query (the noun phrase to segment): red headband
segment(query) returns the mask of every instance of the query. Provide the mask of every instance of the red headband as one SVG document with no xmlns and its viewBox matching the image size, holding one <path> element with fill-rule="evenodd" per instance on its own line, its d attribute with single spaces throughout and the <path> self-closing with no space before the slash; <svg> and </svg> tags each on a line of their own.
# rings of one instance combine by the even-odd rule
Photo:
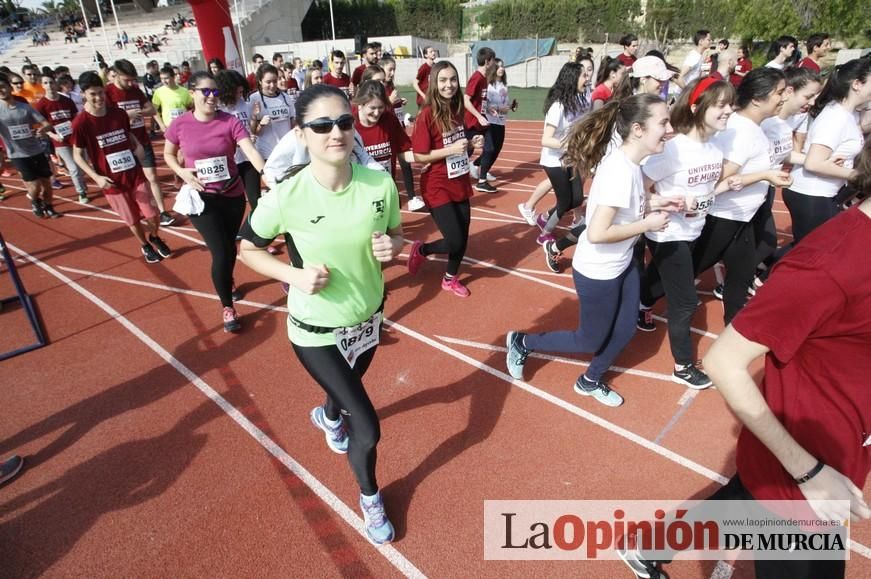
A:
<svg viewBox="0 0 871 579">
<path fill-rule="evenodd" d="M 691 105 L 695 104 L 702 93 L 713 84 L 717 82 L 717 80 L 709 76 L 701 80 L 697 85 L 690 96 L 689 103 Z"/>
</svg>

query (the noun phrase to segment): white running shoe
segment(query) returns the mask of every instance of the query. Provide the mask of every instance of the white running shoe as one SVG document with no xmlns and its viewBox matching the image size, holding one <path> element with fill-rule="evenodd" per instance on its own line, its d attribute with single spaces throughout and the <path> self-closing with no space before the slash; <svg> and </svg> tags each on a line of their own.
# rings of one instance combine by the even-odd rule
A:
<svg viewBox="0 0 871 579">
<path fill-rule="evenodd" d="M 496 178 L 493 174 L 488 171 L 486 178 L 487 181 L 495 181 L 496 179 Z"/>
<path fill-rule="evenodd" d="M 470 173 L 472 178 L 477 180 L 478 178 L 479 180 L 479 166 L 472 164 L 471 163 L 470 169 Z"/>
<path fill-rule="evenodd" d="M 526 222 L 531 226 L 536 226 L 536 215 L 534 209 L 527 209 L 524 203 L 522 203 L 517 206 L 519 212 Z"/>
<path fill-rule="evenodd" d="M 408 201 L 407 208 L 411 211 L 417 211 L 424 208 L 425 204 L 421 196 L 416 196 Z"/>
</svg>

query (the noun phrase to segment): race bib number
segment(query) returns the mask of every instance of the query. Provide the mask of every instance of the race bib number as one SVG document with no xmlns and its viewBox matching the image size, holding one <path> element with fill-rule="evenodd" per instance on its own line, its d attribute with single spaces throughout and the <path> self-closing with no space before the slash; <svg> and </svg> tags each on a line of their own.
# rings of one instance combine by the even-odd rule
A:
<svg viewBox="0 0 871 579">
<path fill-rule="evenodd" d="M 13 140 L 20 140 L 30 138 L 33 136 L 33 133 L 30 125 L 26 124 L 21 124 L 19 125 L 9 125 L 9 129 L 10 135 Z"/>
<path fill-rule="evenodd" d="M 280 107 L 269 109 L 269 114 L 272 122 L 279 122 L 288 120 L 290 117 L 289 112 L 289 108 L 285 107 Z"/>
<path fill-rule="evenodd" d="M 697 196 L 693 195 L 688 195 L 687 200 L 687 208 L 685 215 L 689 217 L 704 216 L 707 214 L 713 204 L 715 196 L 713 192 L 706 195 L 701 195 Z"/>
<path fill-rule="evenodd" d="M 376 312 L 370 319 L 356 326 L 348 328 L 338 328 L 333 331 L 337 346 L 342 355 L 352 368 L 360 355 L 379 344 L 380 336 L 380 328 L 382 316 L 381 312 Z"/>
<path fill-rule="evenodd" d="M 107 162 L 112 173 L 117 173 L 129 170 L 135 167 L 136 164 L 134 156 L 131 150 L 128 149 L 106 155 Z"/>
<path fill-rule="evenodd" d="M 468 154 L 464 152 L 464 153 L 457 155 L 451 155 L 446 158 L 446 162 L 448 173 L 448 178 L 452 179 L 467 175 L 470 171 Z"/>
<path fill-rule="evenodd" d="M 72 134 L 72 130 L 71 121 L 66 121 L 53 126 L 56 133 L 65 138 Z"/>
<path fill-rule="evenodd" d="M 144 119 L 140 116 L 130 121 L 130 125 L 131 129 L 140 128 L 144 127 Z"/>
<path fill-rule="evenodd" d="M 172 109 L 168 112 L 170 112 L 170 119 L 173 120 L 183 115 L 186 111 L 186 109 Z"/>
<path fill-rule="evenodd" d="M 226 156 L 221 156 L 195 161 L 195 165 L 198 177 L 201 182 L 206 184 L 228 180 L 230 178 L 228 165 Z"/>
</svg>

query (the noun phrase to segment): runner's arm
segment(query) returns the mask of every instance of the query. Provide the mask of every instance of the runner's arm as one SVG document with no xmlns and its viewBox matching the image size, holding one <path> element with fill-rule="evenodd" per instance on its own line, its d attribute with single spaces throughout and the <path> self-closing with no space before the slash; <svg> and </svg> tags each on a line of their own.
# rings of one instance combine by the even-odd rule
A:
<svg viewBox="0 0 871 579">
<path fill-rule="evenodd" d="M 465 94 L 463 96 L 464 106 L 467 111 L 475 117 L 480 125 L 485 126 L 489 126 L 489 121 L 476 109 L 472 103 L 469 95 Z"/>
<path fill-rule="evenodd" d="M 259 152 L 253 144 L 251 139 L 244 139 L 238 142 L 238 145 L 247 158 L 258 172 L 262 175 L 265 162 Z"/>
<path fill-rule="evenodd" d="M 738 418 L 775 457 L 793 479 L 800 477 L 814 468 L 818 460 L 799 444 L 772 412 L 750 372 L 750 366 L 753 361 L 769 352 L 769 348 L 746 338 L 729 324 L 719 336 L 703 359 L 705 369 L 730 408 Z M 853 519 L 871 517 L 871 511 L 861 496 L 861 492 L 847 477 L 827 465 L 822 471 L 799 487 L 807 499 L 850 500 Z"/>
<path fill-rule="evenodd" d="M 73 148 L 73 158 L 76 163 L 101 189 L 106 188 L 107 185 L 112 183 L 111 179 L 108 178 L 99 174 L 90 163 L 90 162 L 85 155 L 85 150 L 75 146 Z"/>
</svg>

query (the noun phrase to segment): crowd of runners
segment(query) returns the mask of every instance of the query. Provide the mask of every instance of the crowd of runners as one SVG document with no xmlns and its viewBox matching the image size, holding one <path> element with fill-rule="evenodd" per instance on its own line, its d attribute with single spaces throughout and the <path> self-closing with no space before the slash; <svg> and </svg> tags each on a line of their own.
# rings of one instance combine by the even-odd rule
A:
<svg viewBox="0 0 871 579">
<path fill-rule="evenodd" d="M 233 280 L 237 257 L 260 274 L 278 280 L 288 295 L 288 336 L 301 363 L 326 392 L 326 401 L 310 413 L 332 452 L 346 453 L 358 482 L 368 539 L 380 545 L 394 538 L 375 476 L 380 421 L 361 381 L 376 351 L 385 299 L 382 267 L 399 255 L 405 245 L 396 176 L 398 164 L 410 210 L 428 210 L 441 238 L 410 240 L 406 265 L 411 274 L 438 264 L 428 256 L 446 257 L 441 286 L 451 296 L 470 297 L 460 271 L 469 242 L 472 192 L 498 193 L 494 168 L 505 139 L 506 120 L 519 104 L 510 97 L 505 65 L 489 47 L 473 55 L 477 67 L 462 89 L 458 70 L 429 46 L 413 83 L 419 113 L 412 118 L 394 82 L 397 63 L 374 42 L 363 47 L 360 65 L 351 72 L 345 54 L 335 49 L 323 65 L 254 55 L 255 70 L 246 77 L 213 59 L 206 72 L 151 63 L 143 81 L 127 59 L 73 78 L 67 68 L 0 69 L 0 132 L 7 157 L 25 183 L 34 216 L 61 218 L 52 197 L 62 173 L 70 177 L 81 203 L 90 203 L 85 180 L 92 180 L 130 230 L 147 264 L 173 256 L 159 230 L 187 216 L 207 244 L 225 332 L 239 332 L 243 325 L 232 303 L 242 297 Z M 806 57 L 799 59 L 799 41 L 786 35 L 773 42 L 768 64 L 753 69 L 748 48 L 731 49 L 724 39 L 711 51 L 711 33 L 701 30 L 680 67 L 670 65 L 657 50 L 639 57 L 637 36 L 621 38 L 622 54 L 598 59 L 582 48 L 562 67 L 544 102 L 540 159 L 544 178 L 517 209 L 536 234 L 547 268 L 560 273 L 568 250 L 579 309 L 577 328 L 541 333 L 508 331 L 506 363 L 511 376 L 521 381 L 531 352 L 588 353 L 593 359 L 572 389 L 614 408 L 624 400 L 603 378 L 637 331 L 657 331 L 652 310 L 665 301 L 674 381 L 696 391 L 721 383 L 699 362 L 690 327 L 699 302 L 695 280 L 721 263 L 726 275 L 714 292 L 723 302 L 728 325 L 766 283 L 773 266 L 787 271 L 810 247 L 833 242 L 841 227 L 812 235 L 832 218 L 855 219 L 868 189 L 871 139 L 871 57 L 826 67 L 829 35 L 816 34 L 806 39 Z M 856 339 L 869 336 L 868 305 L 850 301 L 868 288 L 868 275 L 854 288 L 839 287 L 856 317 Z M 167 207 L 152 142 L 158 128 L 163 134 L 163 161 L 174 174 L 175 206 Z M 779 189 L 792 221 L 792 242 L 779 244 L 772 209 Z M 844 421 L 871 430 L 867 404 Z M 747 340 L 766 338 L 744 323 L 735 326 Z M 291 262 L 277 255 L 276 240 L 285 242 Z M 837 315 L 843 301 L 820 312 L 820 318 Z M 636 558 L 636 567 L 651 576 L 658 570 Z"/>
</svg>

